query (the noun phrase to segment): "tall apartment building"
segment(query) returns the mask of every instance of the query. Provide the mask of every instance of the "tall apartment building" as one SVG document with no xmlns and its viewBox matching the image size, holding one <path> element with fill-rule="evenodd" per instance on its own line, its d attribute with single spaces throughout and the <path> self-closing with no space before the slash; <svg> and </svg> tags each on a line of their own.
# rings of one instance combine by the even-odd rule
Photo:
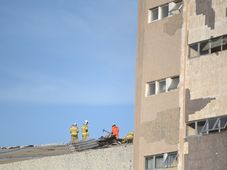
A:
<svg viewBox="0 0 227 170">
<path fill-rule="evenodd" d="M 227 170 L 227 0 L 139 0 L 139 12 L 137 61 L 135 117 L 134 162 L 134 170 L 151 170 L 155 169 L 188 170 Z"/>
</svg>

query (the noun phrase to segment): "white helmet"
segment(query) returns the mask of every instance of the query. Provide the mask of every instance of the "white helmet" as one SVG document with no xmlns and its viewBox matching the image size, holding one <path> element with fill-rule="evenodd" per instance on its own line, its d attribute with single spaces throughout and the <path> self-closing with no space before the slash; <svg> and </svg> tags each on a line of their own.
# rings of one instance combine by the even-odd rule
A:
<svg viewBox="0 0 227 170">
<path fill-rule="evenodd" d="M 77 126 L 77 123 L 75 122 L 72 124 L 75 126 Z"/>
<path fill-rule="evenodd" d="M 88 120 L 85 120 L 85 124 L 88 124 Z"/>
</svg>

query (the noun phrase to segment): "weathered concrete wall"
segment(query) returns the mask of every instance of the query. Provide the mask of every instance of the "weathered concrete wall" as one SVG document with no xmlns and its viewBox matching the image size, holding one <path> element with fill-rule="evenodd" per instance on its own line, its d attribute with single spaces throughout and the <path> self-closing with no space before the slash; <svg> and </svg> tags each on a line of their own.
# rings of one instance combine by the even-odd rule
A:
<svg viewBox="0 0 227 170">
<path fill-rule="evenodd" d="M 188 24 L 188 31 L 189 35 L 188 38 L 188 42 L 189 44 L 203 40 L 208 39 L 212 36 L 215 37 L 219 36 L 223 34 L 226 34 L 227 31 L 226 26 L 227 28 L 226 16 L 227 0 L 217 0 L 213 1 L 209 0 L 191 0 L 189 1 L 188 2 L 188 7 L 189 11 L 188 12 L 188 16 L 189 16 L 187 24 Z"/>
<path fill-rule="evenodd" d="M 187 84 L 186 88 L 189 89 L 191 105 L 191 109 L 187 111 L 191 113 L 189 116 L 189 121 L 225 115 L 227 111 L 227 85 L 226 87 L 227 79 L 227 51 L 223 51 L 216 54 L 211 54 L 206 56 L 202 56 L 188 61 L 187 73 L 186 80 L 186 84 Z M 192 100 L 195 100 L 194 105 Z"/>
<path fill-rule="evenodd" d="M 186 70 L 185 81 L 185 87 L 188 91 L 189 95 L 186 101 L 189 107 L 187 111 L 190 115 L 189 114 L 188 120 L 190 121 L 223 115 L 225 115 L 227 110 L 227 86 L 224 85 L 227 83 L 227 51 L 221 51 L 216 53 L 206 55 L 191 59 L 185 56 L 187 58 L 185 72 Z M 209 0 L 190 0 L 188 3 L 188 44 L 205 40 L 211 37 L 215 37 L 227 34 L 227 18 L 226 16 L 227 0 L 217 0 L 213 1 Z"/>
<path fill-rule="evenodd" d="M 194 121 L 214 117 L 219 117 L 227 114 L 227 86 L 225 85 L 227 82 L 227 51 L 221 51 L 192 58 L 189 57 L 189 44 L 200 42 L 214 37 L 218 37 L 227 34 L 227 18 L 226 16 L 227 0 L 184 0 L 183 20 L 181 66 L 181 79 L 180 104 L 181 109 L 180 126 L 180 141 L 178 165 L 178 169 L 197 170 L 209 170 L 218 169 L 222 170 L 226 169 L 226 164 L 223 158 L 226 158 L 227 151 L 226 146 L 226 134 L 213 134 L 205 136 L 198 136 L 190 137 L 186 141 L 186 128 L 188 121 Z M 220 152 L 222 155 L 217 156 L 215 151 Z"/>
<path fill-rule="evenodd" d="M 134 146 L 135 144 L 134 153 L 134 170 L 140 170 L 145 168 L 145 161 L 144 157 L 150 155 L 154 155 L 168 152 L 177 151 L 179 123 L 179 93 L 178 89 L 169 92 L 157 94 L 153 96 L 145 96 L 146 87 L 146 83 L 153 81 L 160 80 L 169 77 L 178 76 L 180 73 L 180 50 L 181 40 L 181 35 L 182 17 L 180 13 L 148 24 L 148 10 L 173 1 L 171 0 L 138 0 L 139 4 L 138 40 L 137 59 L 137 75 L 135 113 L 135 131 Z"/>
<path fill-rule="evenodd" d="M 76 152 L 69 154 L 58 156 L 45 157 L 40 159 L 36 159 L 18 162 L 7 164 L 0 165 L 0 170 L 132 170 L 133 145 L 123 145 L 121 146 L 116 146 L 111 148 L 92 150 L 81 152 Z"/>
<path fill-rule="evenodd" d="M 226 162 L 227 154 L 227 132 L 223 133 L 213 134 L 202 136 L 196 136 L 190 137 L 188 138 L 189 146 L 189 150 L 187 166 L 187 170 L 222 170 L 227 169 L 227 160 Z"/>
</svg>

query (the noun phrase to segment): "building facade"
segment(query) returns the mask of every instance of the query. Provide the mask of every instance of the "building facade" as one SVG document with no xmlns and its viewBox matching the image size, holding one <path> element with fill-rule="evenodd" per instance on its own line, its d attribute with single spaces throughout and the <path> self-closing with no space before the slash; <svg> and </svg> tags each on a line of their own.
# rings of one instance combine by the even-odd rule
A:
<svg viewBox="0 0 227 170">
<path fill-rule="evenodd" d="M 225 84 L 227 81 L 227 0 L 139 0 L 137 66 L 135 112 L 134 166 L 135 170 L 169 169 L 173 170 L 177 169 L 182 170 L 223 170 L 227 169 L 227 131 L 227 85 Z"/>
</svg>

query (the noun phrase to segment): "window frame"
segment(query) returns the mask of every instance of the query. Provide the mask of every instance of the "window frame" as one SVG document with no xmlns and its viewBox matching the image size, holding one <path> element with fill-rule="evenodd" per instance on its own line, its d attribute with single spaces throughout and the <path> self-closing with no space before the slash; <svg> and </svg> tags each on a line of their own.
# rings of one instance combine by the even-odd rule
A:
<svg viewBox="0 0 227 170">
<path fill-rule="evenodd" d="M 174 152 L 169 152 L 160 154 L 145 156 L 144 159 L 145 157 L 144 168 L 145 170 L 149 170 L 164 169 L 170 168 L 177 167 L 178 161 L 177 156 L 178 158 L 178 151 L 172 151 Z M 170 160 L 169 157 L 173 155 L 175 157 L 172 162 L 171 160 L 170 163 L 165 164 L 166 160 Z M 148 168 L 148 161 L 151 160 L 152 160 L 152 167 L 150 168 Z M 161 159 L 161 165 L 158 166 L 156 160 L 157 162 L 157 158 L 160 158 L 159 162 Z M 167 155 L 166 159 L 164 161 L 164 156 Z M 174 164 L 174 161 L 176 161 L 176 164 Z"/>
<path fill-rule="evenodd" d="M 201 120 L 192 121 L 187 123 L 187 136 L 202 135 L 204 135 L 212 133 L 221 133 L 223 131 L 227 131 L 227 116 L 220 116 L 218 117 L 213 117 Z M 194 134 L 188 133 L 191 132 L 191 128 L 194 129 Z M 212 123 L 210 122 L 215 121 Z M 190 132 L 189 130 L 190 128 Z"/>
<path fill-rule="evenodd" d="M 171 16 L 174 16 L 173 11 L 176 11 L 177 10 L 181 12 L 180 8 L 181 9 L 183 5 L 183 0 L 176 0 L 168 3 L 165 3 L 161 5 L 148 9 L 148 23 L 152 23 L 156 21 L 161 20 L 165 18 L 167 18 Z M 155 19 L 153 19 L 153 15 L 152 11 L 155 10 L 157 10 L 157 18 Z M 163 17 L 163 10 L 166 6 L 167 8 L 167 15 L 164 15 Z M 173 5 L 174 2 L 175 6 L 170 9 L 170 6 Z"/>
<path fill-rule="evenodd" d="M 197 42 L 189 44 L 188 45 L 188 58 L 191 59 L 198 57 L 207 55 L 215 53 L 218 53 L 227 50 L 227 34 L 222 36 L 212 37 L 212 38 Z M 212 43 L 216 42 L 214 41 L 216 40 L 220 40 L 220 44 L 218 46 L 214 47 L 212 47 Z M 206 50 L 202 50 L 201 44 L 205 44 L 204 47 L 208 46 L 208 49 Z M 219 50 L 215 50 L 215 48 L 219 48 Z M 193 51 L 195 54 L 195 55 L 192 53 Z"/>
</svg>

